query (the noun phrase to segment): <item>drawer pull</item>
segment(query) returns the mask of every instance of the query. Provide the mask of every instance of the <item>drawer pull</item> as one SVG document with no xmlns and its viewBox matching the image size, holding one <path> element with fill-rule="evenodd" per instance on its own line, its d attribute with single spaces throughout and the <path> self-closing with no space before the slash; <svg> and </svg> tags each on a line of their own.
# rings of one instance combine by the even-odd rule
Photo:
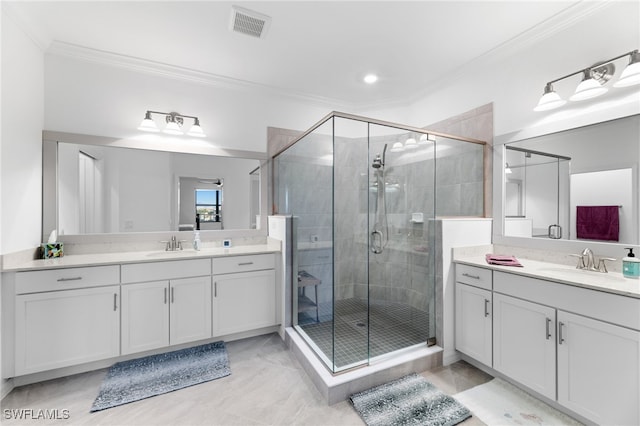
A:
<svg viewBox="0 0 640 426">
<path fill-rule="evenodd" d="M 75 281 L 80 280 L 83 278 L 79 276 L 78 277 L 62 278 L 57 279 L 58 282 Z"/>
<path fill-rule="evenodd" d="M 488 306 L 490 302 L 488 299 L 485 299 L 484 302 L 484 316 L 487 317 L 489 316 L 489 313 Z"/>
<path fill-rule="evenodd" d="M 461 274 L 466 277 L 479 280 L 480 278 L 480 276 L 478 275 L 473 275 L 466 273 Z"/>
<path fill-rule="evenodd" d="M 252 262 L 241 262 L 243 263 L 238 263 L 238 266 L 246 266 L 251 265 L 254 263 Z"/>
<path fill-rule="evenodd" d="M 564 336 L 563 338 L 563 333 L 562 331 L 565 324 L 563 322 L 559 322 L 558 325 L 558 343 L 561 344 L 565 341 Z"/>
<path fill-rule="evenodd" d="M 546 318 L 546 340 L 548 340 L 551 338 L 551 334 L 550 330 L 551 320 L 550 318 Z"/>
</svg>

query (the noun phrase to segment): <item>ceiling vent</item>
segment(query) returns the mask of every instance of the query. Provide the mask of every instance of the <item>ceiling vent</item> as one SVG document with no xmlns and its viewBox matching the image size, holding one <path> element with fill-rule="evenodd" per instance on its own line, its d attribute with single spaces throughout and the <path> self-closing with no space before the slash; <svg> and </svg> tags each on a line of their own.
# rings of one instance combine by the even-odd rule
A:
<svg viewBox="0 0 640 426">
<path fill-rule="evenodd" d="M 265 37 L 271 23 L 271 17 L 237 6 L 232 6 L 232 10 L 230 22 L 230 30 L 235 32 L 262 39 Z"/>
</svg>

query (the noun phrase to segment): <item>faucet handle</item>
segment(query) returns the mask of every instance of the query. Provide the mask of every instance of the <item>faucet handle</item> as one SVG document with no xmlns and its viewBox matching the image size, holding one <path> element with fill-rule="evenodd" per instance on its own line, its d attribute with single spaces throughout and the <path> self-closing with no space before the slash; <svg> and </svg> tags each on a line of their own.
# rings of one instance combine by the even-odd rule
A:
<svg viewBox="0 0 640 426">
<path fill-rule="evenodd" d="M 585 262 L 584 264 L 584 259 L 583 255 L 579 254 L 570 254 L 570 256 L 578 258 L 578 262 L 576 268 L 577 269 L 586 269 Z"/>
<path fill-rule="evenodd" d="M 170 251 L 170 241 L 166 240 L 162 240 L 158 242 L 163 243 L 165 244 L 165 251 Z"/>
<path fill-rule="evenodd" d="M 597 270 L 600 272 L 606 273 L 608 272 L 605 261 L 613 261 L 617 260 L 615 258 L 603 257 L 599 259 Z"/>
</svg>

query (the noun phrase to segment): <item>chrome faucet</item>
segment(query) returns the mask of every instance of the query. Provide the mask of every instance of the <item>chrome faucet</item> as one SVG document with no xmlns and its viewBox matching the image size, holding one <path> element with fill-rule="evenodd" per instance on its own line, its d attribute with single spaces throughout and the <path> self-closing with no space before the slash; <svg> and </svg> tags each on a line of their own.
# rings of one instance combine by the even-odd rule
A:
<svg viewBox="0 0 640 426">
<path fill-rule="evenodd" d="M 584 269 L 591 270 L 595 270 L 595 262 L 594 258 L 593 253 L 590 248 L 585 248 L 581 253 L 583 260 Z M 585 265 L 584 260 L 585 255 L 587 257 L 587 261 Z"/>
<path fill-rule="evenodd" d="M 165 249 L 165 251 L 174 251 L 183 250 L 182 243 L 185 240 L 177 240 L 175 236 L 172 236 L 170 240 L 161 241 L 161 242 L 166 244 Z"/>
<path fill-rule="evenodd" d="M 598 261 L 595 257 L 593 253 L 590 248 L 585 248 L 580 255 L 574 254 L 570 255 L 578 258 L 578 263 L 575 269 L 580 269 L 600 272 L 604 273 L 608 272 L 605 261 L 614 261 L 617 259 L 606 257 L 601 257 Z M 586 256 L 586 262 L 584 261 Z"/>
</svg>

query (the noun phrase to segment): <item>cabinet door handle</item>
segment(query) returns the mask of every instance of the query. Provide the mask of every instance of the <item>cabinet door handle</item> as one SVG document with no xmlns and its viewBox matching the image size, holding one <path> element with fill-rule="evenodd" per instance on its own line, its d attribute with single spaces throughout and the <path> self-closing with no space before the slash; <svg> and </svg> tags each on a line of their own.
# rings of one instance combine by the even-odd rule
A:
<svg viewBox="0 0 640 426">
<path fill-rule="evenodd" d="M 116 311 L 117 311 L 117 293 L 114 293 L 113 304 L 113 310 Z"/>
<path fill-rule="evenodd" d="M 488 299 L 485 299 L 484 302 L 484 316 L 487 317 L 489 316 L 488 306 L 490 302 Z"/>
<path fill-rule="evenodd" d="M 565 341 L 564 337 L 563 336 L 563 331 L 562 331 L 565 324 L 563 322 L 559 322 L 558 325 L 558 343 L 561 344 Z"/>
<path fill-rule="evenodd" d="M 551 325 L 551 320 L 550 318 L 546 318 L 546 340 L 549 340 L 551 337 L 550 327 Z"/>
<path fill-rule="evenodd" d="M 167 289 L 165 286 L 164 291 L 164 304 L 167 304 Z"/>
<path fill-rule="evenodd" d="M 214 297 L 217 298 L 217 282 L 214 282 Z"/>
<path fill-rule="evenodd" d="M 467 273 L 463 273 L 462 276 L 478 280 L 480 279 L 480 276 L 478 275 L 472 275 Z"/>
<path fill-rule="evenodd" d="M 238 266 L 246 266 L 251 265 L 254 263 L 252 262 L 241 262 L 243 263 L 238 263 Z"/>
<path fill-rule="evenodd" d="M 174 298 L 174 287 L 171 287 L 171 293 L 170 295 L 171 299 L 171 303 L 173 304 L 175 299 Z"/>
<path fill-rule="evenodd" d="M 57 279 L 58 282 L 75 281 L 80 280 L 83 278 L 80 276 L 76 277 L 62 278 Z"/>
</svg>

